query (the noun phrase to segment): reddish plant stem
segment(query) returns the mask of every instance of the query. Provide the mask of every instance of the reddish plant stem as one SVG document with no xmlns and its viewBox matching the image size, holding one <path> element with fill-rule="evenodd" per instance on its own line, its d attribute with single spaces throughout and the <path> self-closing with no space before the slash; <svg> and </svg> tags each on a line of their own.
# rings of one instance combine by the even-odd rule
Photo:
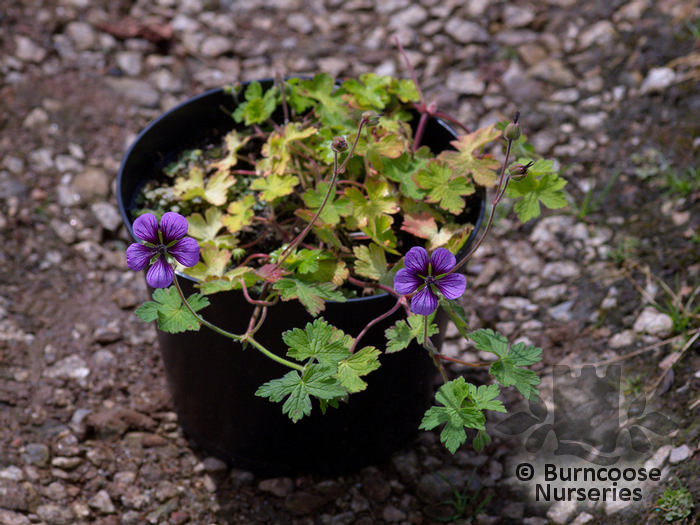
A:
<svg viewBox="0 0 700 525">
<path fill-rule="evenodd" d="M 283 111 L 283 115 L 285 126 L 289 121 L 289 112 L 286 98 L 284 88 L 284 82 L 282 78 L 281 71 L 277 70 L 275 75 L 276 83 L 280 91 Z"/>
<path fill-rule="evenodd" d="M 420 106 L 424 112 L 427 107 L 423 93 L 417 80 L 417 75 L 416 77 L 415 71 L 409 60 L 407 55 L 398 37 L 395 37 L 395 42 L 409 70 L 411 77 L 418 92 L 420 100 Z"/>
<path fill-rule="evenodd" d="M 264 322 L 266 318 L 267 312 L 267 306 L 263 306 L 261 307 L 256 307 L 255 313 L 251 317 L 246 335 L 253 335 L 257 332 Z M 254 323 L 255 318 L 257 313 L 259 316 L 257 323 Z"/>
<path fill-rule="evenodd" d="M 242 291 L 246 299 L 249 303 L 254 305 L 265 306 L 265 307 L 274 305 L 277 301 L 268 301 L 252 299 L 249 294 L 243 278 L 240 279 Z"/>
<path fill-rule="evenodd" d="M 420 98 L 420 103 L 414 104 L 414 108 L 419 112 L 421 116 L 415 133 L 412 148 L 414 153 L 420 146 L 427 122 L 429 117 L 435 117 L 449 122 L 459 127 L 467 133 L 469 133 L 469 129 L 456 119 L 448 114 L 438 111 L 435 103 L 427 104 L 422 90 L 418 82 L 415 70 L 411 64 L 405 51 L 398 38 L 395 38 L 396 45 L 405 62 Z"/>
<path fill-rule="evenodd" d="M 369 322 L 366 326 L 358 335 L 355 339 L 350 349 L 350 353 L 354 353 L 358 343 L 364 335 L 368 332 L 371 327 L 389 317 L 395 313 L 401 305 L 402 302 L 400 298 L 392 308 L 381 315 L 375 318 Z"/>
<path fill-rule="evenodd" d="M 260 253 L 256 253 L 250 255 L 243 260 L 238 266 L 244 266 L 250 261 L 256 258 L 269 259 L 270 256 L 267 254 Z"/>
<path fill-rule="evenodd" d="M 466 264 L 483 242 L 490 230 L 492 224 L 496 209 L 506 189 L 509 178 L 506 171 L 511 148 L 512 141 L 508 139 L 505 157 L 500 175 L 495 197 L 492 203 L 491 211 L 486 225 L 482 234 L 478 240 L 469 251 L 447 274 L 453 273 L 461 268 L 465 264 Z"/>
<path fill-rule="evenodd" d="M 363 184 L 357 181 L 348 180 L 346 179 L 342 179 L 344 180 L 339 180 L 335 183 L 339 186 L 344 185 L 352 185 L 357 187 L 364 191 L 366 190 L 366 186 Z"/>
<path fill-rule="evenodd" d="M 386 286 L 379 283 L 368 283 L 360 280 L 351 276 L 348 276 L 348 281 L 352 284 L 359 287 L 366 288 L 377 288 L 382 290 L 395 297 L 401 297 L 394 289 Z"/>
<path fill-rule="evenodd" d="M 419 147 L 421 143 L 423 134 L 430 114 L 426 111 L 421 113 L 420 119 L 415 133 L 413 142 L 412 147 L 412 152 L 415 153 Z"/>
<path fill-rule="evenodd" d="M 363 116 L 359 124 L 358 130 L 353 143 L 343 163 L 338 166 L 338 153 L 334 151 L 335 156 L 334 163 L 334 168 L 331 180 L 327 192 L 321 205 L 316 212 L 314 216 L 301 233 L 290 242 L 285 248 L 281 254 L 275 266 L 279 267 L 287 258 L 293 249 L 297 247 L 310 231 L 326 205 L 332 192 L 335 191 L 335 182 L 339 174 L 343 173 L 349 159 L 353 154 L 358 143 L 362 129 L 370 118 Z"/>
</svg>

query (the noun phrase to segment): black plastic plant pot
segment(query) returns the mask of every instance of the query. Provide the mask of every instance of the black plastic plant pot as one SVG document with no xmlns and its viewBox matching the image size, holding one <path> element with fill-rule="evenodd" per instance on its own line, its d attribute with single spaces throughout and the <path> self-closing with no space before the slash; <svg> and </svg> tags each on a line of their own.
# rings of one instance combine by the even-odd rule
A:
<svg viewBox="0 0 700 525">
<path fill-rule="evenodd" d="M 280 405 L 254 395 L 259 386 L 286 373 L 288 369 L 270 360 L 251 347 L 244 349 L 236 343 L 203 327 L 199 331 L 176 334 L 158 332 L 158 339 L 171 396 L 183 430 L 201 448 L 235 466 L 266 475 L 305 473 L 337 474 L 350 472 L 385 460 L 415 437 L 424 412 L 432 403 L 437 372 L 432 359 L 421 346 L 413 345 L 397 353 L 381 356 L 381 368 L 366 376 L 369 387 L 323 414 L 315 402 L 311 414 L 294 424 L 282 411 Z M 133 208 L 138 191 L 157 171 L 175 158 L 177 154 L 214 130 L 224 134 L 235 126 L 230 114 L 235 106 L 232 97 L 218 88 L 196 97 L 167 112 L 143 130 L 125 156 L 118 175 L 117 190 L 120 212 L 132 237 Z M 321 315 L 327 322 L 356 337 L 373 319 L 389 310 L 396 300 L 385 294 L 342 302 L 327 302 Z M 282 356 L 287 352 L 280 334 L 295 327 L 302 328 L 313 319 L 297 301 L 279 303 L 269 309 L 265 323 L 255 337 L 269 349 Z M 245 333 L 253 308 L 239 291 L 209 295 L 211 304 L 202 313 L 208 320 L 234 333 Z M 433 120 L 427 126 L 424 143 L 436 151 L 448 148 L 456 134 L 441 121 Z M 386 347 L 384 331 L 402 317 L 402 311 L 373 326 L 363 338 L 361 346 Z M 468 244 L 472 241 L 483 217 L 485 200 L 482 192 L 471 196 L 464 220 L 476 225 Z M 197 290 L 190 278 L 179 276 L 186 296 Z M 437 322 L 444 327 L 445 315 L 440 315 Z"/>
</svg>

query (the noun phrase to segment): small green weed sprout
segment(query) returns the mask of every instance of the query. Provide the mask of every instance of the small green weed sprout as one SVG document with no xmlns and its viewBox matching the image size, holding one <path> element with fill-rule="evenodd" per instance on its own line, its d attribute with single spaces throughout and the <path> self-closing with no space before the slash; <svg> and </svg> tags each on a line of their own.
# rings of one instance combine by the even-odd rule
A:
<svg viewBox="0 0 700 525">
<path fill-rule="evenodd" d="M 666 488 L 663 495 L 657 502 L 657 512 L 665 512 L 665 521 L 672 522 L 686 519 L 690 516 L 694 505 L 693 499 L 689 490 L 678 482 L 678 487 L 674 489 L 670 487 Z"/>
</svg>

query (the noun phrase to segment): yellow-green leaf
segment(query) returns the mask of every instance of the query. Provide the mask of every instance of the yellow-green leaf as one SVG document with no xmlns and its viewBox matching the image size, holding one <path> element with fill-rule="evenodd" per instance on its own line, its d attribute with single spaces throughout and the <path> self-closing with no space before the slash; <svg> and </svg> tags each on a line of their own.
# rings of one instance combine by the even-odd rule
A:
<svg viewBox="0 0 700 525">
<path fill-rule="evenodd" d="M 218 173 L 228 174 L 233 167 L 237 164 L 237 156 L 238 150 L 248 142 L 249 137 L 241 138 L 236 130 L 233 130 L 224 137 L 225 149 L 226 155 L 220 160 L 211 164 L 211 167 L 216 169 Z"/>
<path fill-rule="evenodd" d="M 226 249 L 220 248 L 212 241 L 204 243 L 200 243 L 200 255 L 202 260 L 193 267 L 185 270 L 187 274 L 199 280 L 205 280 L 212 277 L 217 277 L 223 275 L 226 268 L 230 262 L 231 258 L 231 251 Z"/>
<path fill-rule="evenodd" d="M 406 214 L 401 229 L 419 238 L 427 239 L 429 242 L 426 248 L 431 251 L 439 247 L 447 245 L 453 238 L 454 236 L 461 237 L 471 232 L 473 226 L 468 224 L 464 226 L 455 224 L 448 224 L 441 228 L 438 228 L 436 221 L 430 213 L 424 211 L 418 214 Z"/>
<path fill-rule="evenodd" d="M 386 272 L 387 263 L 384 249 L 376 244 L 372 243 L 368 246 L 362 245 L 353 247 L 354 254 L 357 259 L 355 263 L 355 271 L 358 275 L 379 281 Z"/>
<path fill-rule="evenodd" d="M 248 195 L 241 200 L 232 202 L 227 209 L 227 214 L 221 219 L 223 223 L 231 233 L 237 233 L 244 227 L 252 223 L 252 221 L 254 214 L 253 206 L 255 205 L 255 197 Z"/>
<path fill-rule="evenodd" d="M 422 170 L 416 174 L 415 179 L 418 186 L 429 191 L 427 199 L 428 202 L 438 203 L 440 207 L 454 214 L 460 213 L 463 209 L 465 202 L 462 196 L 471 194 L 475 192 L 474 186 L 462 175 L 455 175 L 452 169 L 444 163 L 437 160 L 433 160 L 427 164 L 426 169 Z"/>
<path fill-rule="evenodd" d="M 228 189 L 235 184 L 235 178 L 228 174 L 222 172 L 218 172 L 205 181 L 203 172 L 199 167 L 194 167 L 190 169 L 187 179 L 183 177 L 178 178 L 174 186 L 174 191 L 177 196 L 183 200 L 190 200 L 196 197 L 201 197 L 214 206 L 220 206 L 226 203 Z"/>
<path fill-rule="evenodd" d="M 287 170 L 287 166 L 291 157 L 289 148 L 290 143 L 302 140 L 316 134 L 318 129 L 311 127 L 304 129 L 300 123 L 291 122 L 287 124 L 282 133 L 276 131 L 271 134 L 268 140 L 263 146 L 262 151 L 263 159 L 257 163 L 256 172 L 262 176 L 267 176 L 271 174 L 283 175 Z"/>
<path fill-rule="evenodd" d="M 380 367 L 379 357 L 380 353 L 376 348 L 368 346 L 350 356 L 338 363 L 338 372 L 336 376 L 339 380 L 342 386 L 350 393 L 360 392 L 366 388 L 367 384 L 361 377 L 368 374 Z"/>
<path fill-rule="evenodd" d="M 481 154 L 483 147 L 500 137 L 501 132 L 495 128 L 494 124 L 460 137 L 451 143 L 457 151 L 446 150 L 437 157 L 443 160 L 458 173 L 465 175 L 470 174 L 474 181 L 481 186 L 490 187 L 494 186 L 497 178 L 495 170 L 500 166 L 499 162 L 488 155 Z"/>
<path fill-rule="evenodd" d="M 291 175 L 279 175 L 274 173 L 265 177 L 261 177 L 254 180 L 251 185 L 251 189 L 260 191 L 260 200 L 270 202 L 276 199 L 293 193 L 296 186 L 299 182 L 298 177 Z"/>
<path fill-rule="evenodd" d="M 219 231 L 224 227 L 222 220 L 224 213 L 219 208 L 211 207 L 206 210 L 204 218 L 200 213 L 195 213 L 187 217 L 187 220 L 189 225 L 188 234 L 200 242 L 212 241 L 218 248 L 234 248 L 237 244 L 237 240 L 233 235 L 225 234 L 219 235 Z"/>
<path fill-rule="evenodd" d="M 370 180 L 366 181 L 365 186 L 367 190 L 367 196 L 354 187 L 348 187 L 345 191 L 345 195 L 349 198 L 353 205 L 353 214 L 358 220 L 359 226 L 366 226 L 369 220 L 373 219 L 385 214 L 395 214 L 398 210 L 398 200 L 395 193 L 386 180 Z"/>
</svg>

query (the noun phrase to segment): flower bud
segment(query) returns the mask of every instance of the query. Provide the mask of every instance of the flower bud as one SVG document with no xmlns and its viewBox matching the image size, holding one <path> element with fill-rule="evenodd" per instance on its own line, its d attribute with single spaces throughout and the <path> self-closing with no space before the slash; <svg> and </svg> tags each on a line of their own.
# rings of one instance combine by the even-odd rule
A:
<svg viewBox="0 0 700 525">
<path fill-rule="evenodd" d="M 375 126 L 379 123 L 379 119 L 381 115 L 373 111 L 366 111 L 362 113 L 362 119 L 370 126 Z"/>
<path fill-rule="evenodd" d="M 504 129 L 503 135 L 507 140 L 512 141 L 517 140 L 520 136 L 520 129 L 519 124 L 514 122 L 510 122 Z"/>
<path fill-rule="evenodd" d="M 347 150 L 349 146 L 345 137 L 337 136 L 332 139 L 331 147 L 334 151 L 339 153 Z"/>
<path fill-rule="evenodd" d="M 511 165 L 509 169 L 508 168 L 510 178 L 515 181 L 522 180 L 527 174 L 529 168 L 533 165 L 532 161 L 525 165 L 521 164 L 515 164 Z"/>
</svg>

